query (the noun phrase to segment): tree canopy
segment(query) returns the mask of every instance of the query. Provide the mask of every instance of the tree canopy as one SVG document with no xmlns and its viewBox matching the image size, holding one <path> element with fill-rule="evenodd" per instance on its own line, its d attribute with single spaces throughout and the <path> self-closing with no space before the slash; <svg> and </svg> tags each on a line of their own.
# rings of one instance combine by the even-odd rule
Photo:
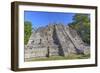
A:
<svg viewBox="0 0 100 73">
<path fill-rule="evenodd" d="M 32 32 L 32 23 L 28 21 L 25 21 L 24 24 L 24 44 L 27 44 L 29 39 Z"/>
<path fill-rule="evenodd" d="M 73 22 L 68 24 L 70 25 L 69 26 L 76 30 L 77 30 L 77 31 L 82 39 L 85 43 L 90 44 L 90 18 L 89 14 L 75 14 L 73 17 Z"/>
</svg>

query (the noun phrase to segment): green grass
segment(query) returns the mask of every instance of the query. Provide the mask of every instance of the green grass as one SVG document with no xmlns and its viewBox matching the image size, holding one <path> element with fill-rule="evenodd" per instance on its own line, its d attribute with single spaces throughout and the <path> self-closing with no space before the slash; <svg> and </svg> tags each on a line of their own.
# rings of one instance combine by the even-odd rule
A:
<svg viewBox="0 0 100 73">
<path fill-rule="evenodd" d="M 54 56 L 42 58 L 32 58 L 29 60 L 25 60 L 28 61 L 42 61 L 55 60 L 66 60 L 79 59 L 86 59 L 90 58 L 90 57 L 89 53 L 88 55 L 84 55 L 80 54 L 81 55 L 72 54 L 71 55 L 65 56 Z"/>
</svg>

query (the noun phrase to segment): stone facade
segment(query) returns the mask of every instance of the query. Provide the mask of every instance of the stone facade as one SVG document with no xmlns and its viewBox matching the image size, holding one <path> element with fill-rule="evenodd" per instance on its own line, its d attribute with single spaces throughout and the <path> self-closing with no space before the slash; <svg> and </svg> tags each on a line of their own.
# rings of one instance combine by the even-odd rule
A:
<svg viewBox="0 0 100 73">
<path fill-rule="evenodd" d="M 76 30 L 73 29 L 68 26 L 63 25 L 59 24 L 54 24 L 56 25 L 49 25 L 43 28 L 39 29 L 36 30 L 38 31 L 34 31 L 31 36 L 28 43 L 25 47 L 25 59 L 28 58 L 35 58 L 42 57 L 57 56 L 66 56 L 70 54 L 88 54 L 90 53 L 90 49 L 88 45 L 87 47 L 84 42 L 83 42 L 81 38 L 78 34 Z"/>
</svg>

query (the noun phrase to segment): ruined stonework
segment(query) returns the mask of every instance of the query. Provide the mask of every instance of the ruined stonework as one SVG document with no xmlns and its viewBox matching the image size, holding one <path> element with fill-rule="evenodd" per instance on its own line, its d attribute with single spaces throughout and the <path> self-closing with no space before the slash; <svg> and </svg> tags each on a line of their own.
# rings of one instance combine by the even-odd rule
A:
<svg viewBox="0 0 100 73">
<path fill-rule="evenodd" d="M 25 47 L 25 59 L 34 58 L 44 57 L 55 56 L 66 56 L 70 54 L 89 54 L 90 52 L 90 48 L 91 47 L 87 46 L 86 45 L 82 40 L 80 36 L 78 35 L 77 31 L 73 29 L 67 25 L 67 26 L 60 24 L 56 24 L 52 25 L 49 25 L 42 28 L 37 29 L 37 30 L 32 32 L 32 35 L 31 35 L 27 45 Z"/>
</svg>

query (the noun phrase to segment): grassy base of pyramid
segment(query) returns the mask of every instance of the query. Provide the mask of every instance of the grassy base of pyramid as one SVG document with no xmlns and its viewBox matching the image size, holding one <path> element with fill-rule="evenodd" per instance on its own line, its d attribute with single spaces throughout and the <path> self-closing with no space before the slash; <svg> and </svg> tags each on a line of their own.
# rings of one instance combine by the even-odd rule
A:
<svg viewBox="0 0 100 73">
<path fill-rule="evenodd" d="M 90 54 L 86 55 L 79 54 L 79 55 L 74 54 L 70 54 L 70 55 L 63 57 L 65 56 L 53 56 L 41 58 L 34 58 L 24 60 L 29 62 L 30 61 L 44 61 L 57 60 L 67 60 L 80 59 L 86 59 L 90 58 Z"/>
</svg>

